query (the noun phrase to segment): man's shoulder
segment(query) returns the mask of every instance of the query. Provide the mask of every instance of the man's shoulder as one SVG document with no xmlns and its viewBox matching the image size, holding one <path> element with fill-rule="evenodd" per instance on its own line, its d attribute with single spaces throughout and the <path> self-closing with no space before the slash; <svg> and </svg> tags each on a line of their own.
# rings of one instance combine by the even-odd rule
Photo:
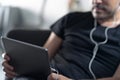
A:
<svg viewBox="0 0 120 80">
<path fill-rule="evenodd" d="M 71 26 L 79 23 L 80 24 L 81 23 L 82 25 L 85 21 L 85 23 L 93 20 L 93 17 L 91 12 L 71 12 L 73 13 L 69 13 L 66 17 L 68 27 L 69 26 Z"/>
<path fill-rule="evenodd" d="M 92 13 L 90 12 L 70 12 L 70 14 L 69 12 L 67 16 L 73 17 L 77 16 L 75 17 L 92 17 Z"/>
<path fill-rule="evenodd" d="M 73 21 L 82 21 L 80 20 L 84 21 L 83 20 L 85 21 L 87 19 L 88 20 L 89 19 L 93 19 L 92 13 L 90 12 L 71 12 L 66 15 L 67 20 L 71 22 L 71 21 L 75 22 Z"/>
</svg>

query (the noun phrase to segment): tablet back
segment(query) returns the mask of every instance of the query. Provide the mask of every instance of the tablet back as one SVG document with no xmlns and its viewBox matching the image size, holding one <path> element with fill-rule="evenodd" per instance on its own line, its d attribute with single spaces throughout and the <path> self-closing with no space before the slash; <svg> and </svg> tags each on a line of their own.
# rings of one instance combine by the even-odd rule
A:
<svg viewBox="0 0 120 80">
<path fill-rule="evenodd" d="M 17 73 L 17 74 L 29 76 L 34 76 L 39 75 L 40 77 L 40 75 L 45 77 L 49 75 L 50 73 L 50 69 L 48 57 L 47 49 L 45 49 L 45 48 L 34 45 L 20 41 L 16 40 L 10 38 L 2 37 L 2 40 L 5 51 L 10 58 L 10 62 L 9 62 L 14 68 Z"/>
</svg>

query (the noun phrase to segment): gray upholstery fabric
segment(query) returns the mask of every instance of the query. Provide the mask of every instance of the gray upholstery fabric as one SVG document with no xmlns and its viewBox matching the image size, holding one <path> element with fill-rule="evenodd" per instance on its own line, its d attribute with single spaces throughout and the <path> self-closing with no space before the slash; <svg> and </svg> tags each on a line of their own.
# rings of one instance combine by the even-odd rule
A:
<svg viewBox="0 0 120 80">
<path fill-rule="evenodd" d="M 13 7 L 4 7 L 4 14 L 2 15 L 4 15 L 2 20 L 2 24 L 3 32 L 2 30 L 3 34 L 4 35 L 8 34 L 6 33 L 9 32 L 9 30 L 13 29 L 19 26 L 20 26 L 21 20 L 21 14 L 19 8 Z"/>
<path fill-rule="evenodd" d="M 0 6 L 0 38 L 2 36 L 6 36 L 7 33 L 11 30 L 15 28 L 22 27 L 20 26 L 21 22 L 21 14 L 19 8 L 7 6 Z M 0 48 L 2 48 L 1 44 L 0 42 Z M 0 41 L 1 42 L 1 38 Z"/>
<path fill-rule="evenodd" d="M 2 34 L 2 29 L 3 25 L 4 13 L 4 7 L 2 6 L 0 6 L 0 37 Z"/>
<path fill-rule="evenodd" d="M 4 7 L 2 6 L 0 6 L 0 36 L 2 36 L 3 29 L 3 25 L 4 13 Z M 2 47 L 0 43 L 0 49 Z M 0 41 L 1 43 L 1 38 Z"/>
</svg>

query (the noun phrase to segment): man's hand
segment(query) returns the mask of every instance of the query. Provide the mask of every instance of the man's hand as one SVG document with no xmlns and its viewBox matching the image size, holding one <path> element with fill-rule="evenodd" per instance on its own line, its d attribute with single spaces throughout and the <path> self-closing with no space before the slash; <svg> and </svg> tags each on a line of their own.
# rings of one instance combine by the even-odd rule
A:
<svg viewBox="0 0 120 80">
<path fill-rule="evenodd" d="M 5 73 L 5 74 L 8 78 L 12 78 L 16 76 L 16 72 L 15 74 L 14 69 L 10 64 L 9 66 L 8 61 L 10 61 L 9 55 L 8 57 L 5 53 L 1 56 L 4 58 L 4 61 L 2 62 L 3 70 Z"/>
<path fill-rule="evenodd" d="M 48 80 L 71 80 L 71 79 L 62 75 L 54 73 L 52 73 L 48 76 Z"/>
<path fill-rule="evenodd" d="M 114 79 L 115 80 L 120 80 L 120 63 L 113 77 Z"/>
</svg>

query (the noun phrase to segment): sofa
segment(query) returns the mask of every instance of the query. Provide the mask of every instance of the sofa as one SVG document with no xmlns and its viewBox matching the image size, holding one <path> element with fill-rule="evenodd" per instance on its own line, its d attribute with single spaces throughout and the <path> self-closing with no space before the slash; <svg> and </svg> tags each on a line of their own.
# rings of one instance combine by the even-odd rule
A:
<svg viewBox="0 0 120 80">
<path fill-rule="evenodd" d="M 44 46 L 43 45 L 46 41 L 49 36 L 51 31 L 49 30 L 40 30 L 36 29 L 38 30 L 34 29 L 26 29 L 28 30 L 22 29 L 14 29 L 10 31 L 9 31 L 7 35 L 7 37 L 18 40 L 25 42 L 26 42 L 40 46 Z"/>
<path fill-rule="evenodd" d="M 16 7 L 8 6 L 0 6 L 0 35 L 6 35 L 7 33 L 8 32 L 13 29 L 16 28 L 20 28 L 21 26 L 22 21 L 22 17 L 20 9 Z"/>
</svg>

